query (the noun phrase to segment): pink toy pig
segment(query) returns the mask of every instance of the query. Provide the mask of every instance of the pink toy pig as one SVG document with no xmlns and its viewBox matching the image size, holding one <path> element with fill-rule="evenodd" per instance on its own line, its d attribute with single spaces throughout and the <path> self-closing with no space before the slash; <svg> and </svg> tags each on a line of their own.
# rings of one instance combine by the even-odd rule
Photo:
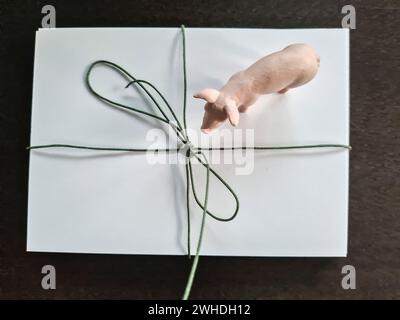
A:
<svg viewBox="0 0 400 320">
<path fill-rule="evenodd" d="M 239 112 L 244 112 L 257 100 L 260 95 L 277 92 L 284 93 L 290 89 L 300 86 L 312 80 L 318 71 L 320 60 L 318 55 L 313 48 L 305 44 L 292 44 L 282 50 L 263 57 L 245 70 L 239 72 L 233 75 L 223 87 L 219 90 L 208 88 L 202 90 L 194 95 L 195 98 L 200 98 L 206 101 L 205 108 L 205 112 L 201 128 L 203 132 L 208 133 L 228 119 L 233 126 L 237 125 L 239 121 Z"/>
</svg>

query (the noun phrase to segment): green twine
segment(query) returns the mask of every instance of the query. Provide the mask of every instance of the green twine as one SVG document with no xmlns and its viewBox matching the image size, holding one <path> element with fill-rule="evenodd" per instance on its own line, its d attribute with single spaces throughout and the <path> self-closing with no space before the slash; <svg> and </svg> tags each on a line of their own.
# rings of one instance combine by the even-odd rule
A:
<svg viewBox="0 0 400 320">
<path fill-rule="evenodd" d="M 178 139 L 184 145 L 189 145 L 186 155 L 187 160 L 185 164 L 186 178 L 187 225 L 187 249 L 189 258 L 191 257 L 190 246 L 191 241 L 190 236 L 191 231 L 190 224 L 190 209 L 189 207 L 190 189 L 197 204 L 203 211 L 199 237 L 197 242 L 197 246 L 194 258 L 182 299 L 187 300 L 190 294 L 198 264 L 200 251 L 204 232 L 205 220 L 207 215 L 219 221 L 225 222 L 233 220 L 237 215 L 239 208 L 239 201 L 236 194 L 225 180 L 210 167 L 206 156 L 202 151 L 223 150 L 278 150 L 301 149 L 324 148 L 342 148 L 351 150 L 351 146 L 342 144 L 325 144 L 303 145 L 274 146 L 232 147 L 193 147 L 190 142 L 187 133 L 186 111 L 187 99 L 186 47 L 185 32 L 185 28 L 182 24 L 181 28 L 183 51 L 182 59 L 183 61 L 183 78 L 184 82 L 183 95 L 183 126 L 169 103 L 157 88 L 148 81 L 136 79 L 120 66 L 110 61 L 100 60 L 96 61 L 90 65 L 86 74 L 86 84 L 90 92 L 97 98 L 113 107 L 125 109 L 137 113 L 156 119 L 169 125 L 175 130 Z M 102 96 L 96 92 L 90 82 L 90 75 L 93 69 L 97 65 L 105 65 L 110 67 L 121 73 L 129 81 L 125 88 L 135 85 L 145 93 L 151 100 L 160 112 L 161 116 L 135 108 L 118 103 Z M 235 202 L 235 211 L 227 218 L 222 218 L 210 212 L 207 208 L 208 202 L 210 173 L 219 180 L 233 197 Z M 28 150 L 32 150 L 50 148 L 66 148 L 90 150 L 102 151 L 125 152 L 179 152 L 182 148 L 159 148 L 155 149 L 141 148 L 127 148 L 105 147 L 90 146 L 66 144 L 48 144 L 46 145 L 35 145 L 27 147 Z M 206 181 L 204 201 L 202 203 L 197 195 L 193 175 L 192 158 L 197 159 L 206 169 Z M 167 110 L 163 109 L 162 105 L 158 103 L 154 96 L 146 87 L 153 90 L 163 102 Z M 167 111 L 172 115 L 172 119 L 167 115 Z"/>
</svg>

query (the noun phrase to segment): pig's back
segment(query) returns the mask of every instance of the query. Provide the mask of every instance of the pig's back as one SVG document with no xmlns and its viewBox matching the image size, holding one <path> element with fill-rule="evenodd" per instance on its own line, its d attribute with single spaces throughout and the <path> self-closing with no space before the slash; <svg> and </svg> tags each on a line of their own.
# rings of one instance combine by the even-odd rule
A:
<svg viewBox="0 0 400 320">
<path fill-rule="evenodd" d="M 280 51 L 273 53 L 262 58 L 245 70 L 246 75 L 250 78 L 253 83 L 252 87 L 255 93 L 262 94 L 275 92 L 285 88 L 293 88 L 306 83 L 312 79 L 318 71 L 319 65 L 319 57 L 313 48 L 305 44 L 292 44 Z"/>
</svg>

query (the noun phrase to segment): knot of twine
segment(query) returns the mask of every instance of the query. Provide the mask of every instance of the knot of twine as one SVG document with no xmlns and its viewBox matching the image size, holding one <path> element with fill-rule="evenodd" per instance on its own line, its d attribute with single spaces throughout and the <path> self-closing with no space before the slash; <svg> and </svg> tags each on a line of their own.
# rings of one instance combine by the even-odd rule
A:
<svg viewBox="0 0 400 320">
<path fill-rule="evenodd" d="M 189 141 L 188 141 L 183 145 L 182 150 L 182 151 L 186 158 L 193 158 L 195 156 L 196 150 L 196 149 L 193 144 Z"/>
<path fill-rule="evenodd" d="M 57 144 L 35 145 L 27 147 L 28 150 L 51 148 L 66 148 L 90 150 L 122 152 L 177 152 L 182 151 L 188 161 L 185 162 L 186 180 L 187 234 L 187 247 L 188 257 L 191 258 L 190 245 L 191 241 L 190 237 L 191 233 L 189 199 L 191 189 L 194 200 L 202 210 L 202 217 L 199 236 L 197 242 L 197 247 L 188 278 L 182 299 L 187 300 L 190 294 L 195 274 L 197 269 L 204 230 L 206 216 L 222 222 L 227 222 L 233 220 L 236 216 L 239 210 L 239 201 L 238 197 L 229 184 L 216 172 L 209 165 L 208 160 L 203 151 L 222 150 L 279 150 L 298 149 L 321 148 L 341 148 L 351 150 L 351 146 L 342 144 L 324 144 L 302 145 L 273 146 L 231 147 L 195 147 L 190 141 L 187 132 L 186 114 L 187 94 L 186 51 L 185 28 L 182 24 L 181 29 L 183 52 L 182 56 L 183 64 L 183 125 L 179 120 L 174 111 L 166 99 L 156 87 L 148 81 L 137 79 L 120 66 L 110 61 L 100 60 L 96 61 L 89 66 L 85 80 L 89 91 L 100 100 L 113 107 L 125 109 L 157 120 L 167 124 L 176 132 L 177 139 L 182 143 L 181 148 L 159 148 L 155 149 L 145 148 L 129 148 L 105 147 L 65 144 Z M 90 82 L 90 75 L 93 69 L 96 65 L 105 65 L 117 71 L 129 81 L 125 88 L 135 85 L 137 89 L 142 90 L 150 99 L 162 115 L 159 115 L 119 103 L 111 100 L 103 96 L 96 92 Z M 231 194 L 235 203 L 235 208 L 229 217 L 220 217 L 208 210 L 209 184 L 211 174 L 225 186 L 226 190 Z M 203 201 L 200 200 L 197 194 L 194 182 L 192 160 L 195 159 L 206 168 L 206 176 L 205 193 Z M 150 90 L 154 91 L 164 104 L 160 104 Z M 172 118 L 167 115 L 168 111 Z"/>
</svg>

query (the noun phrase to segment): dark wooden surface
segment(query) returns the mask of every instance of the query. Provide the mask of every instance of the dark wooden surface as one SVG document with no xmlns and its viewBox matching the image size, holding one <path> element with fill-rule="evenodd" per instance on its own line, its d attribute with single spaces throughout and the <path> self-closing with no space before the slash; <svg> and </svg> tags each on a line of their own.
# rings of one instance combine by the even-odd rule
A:
<svg viewBox="0 0 400 320">
<path fill-rule="evenodd" d="M 341 27 L 341 7 L 349 2 L 357 9 L 357 29 L 351 32 L 351 143 L 354 148 L 351 154 L 349 233 L 349 258 L 242 258 L 202 257 L 192 295 L 194 299 L 210 298 L 223 299 L 313 299 L 400 298 L 400 149 L 399 145 L 400 107 L 399 81 L 400 77 L 400 1 L 355 0 L 349 1 L 253 1 L 150 1 L 0 1 L 1 58 L 0 131 L 0 298 L 95 298 L 123 299 L 180 298 L 190 265 L 185 257 L 26 253 L 27 188 L 29 155 L 24 149 L 29 143 L 34 43 L 34 32 L 40 25 L 42 17 L 41 9 L 44 4 L 53 4 L 57 9 L 57 27 L 179 26 L 182 22 L 189 26 L 228 27 L 277 27 L 282 28 Z M 55 265 L 57 272 L 57 289 L 48 291 L 41 289 L 41 267 L 46 264 Z M 341 288 L 341 267 L 347 264 L 354 265 L 357 271 L 357 289 L 346 291 Z"/>
</svg>

